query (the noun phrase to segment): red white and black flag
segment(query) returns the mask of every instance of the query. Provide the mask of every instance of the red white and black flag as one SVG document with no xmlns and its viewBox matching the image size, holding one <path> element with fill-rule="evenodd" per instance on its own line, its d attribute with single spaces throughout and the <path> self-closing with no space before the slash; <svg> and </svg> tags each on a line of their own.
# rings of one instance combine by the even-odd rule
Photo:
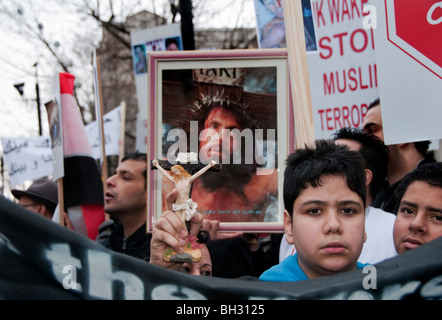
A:
<svg viewBox="0 0 442 320">
<path fill-rule="evenodd" d="M 60 93 L 60 101 L 62 117 L 62 123 L 64 158 L 64 174 L 63 183 L 64 205 L 65 210 L 74 227 L 75 231 L 88 237 L 94 241 L 98 233 L 98 228 L 105 218 L 104 209 L 103 188 L 103 184 L 98 166 L 95 160 L 74 95 L 74 84 L 75 78 L 72 74 L 66 73 L 59 73 Z"/>
</svg>

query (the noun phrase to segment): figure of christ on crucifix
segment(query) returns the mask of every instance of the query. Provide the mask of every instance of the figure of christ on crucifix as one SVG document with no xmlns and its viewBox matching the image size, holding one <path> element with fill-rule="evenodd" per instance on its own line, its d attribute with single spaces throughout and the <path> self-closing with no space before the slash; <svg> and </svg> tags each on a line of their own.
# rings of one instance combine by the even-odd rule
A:
<svg viewBox="0 0 442 320">
<path fill-rule="evenodd" d="M 152 166 L 159 170 L 168 180 L 175 184 L 175 188 L 178 192 L 177 198 L 173 204 L 172 209 L 185 226 L 187 227 L 186 222 L 190 221 L 196 213 L 197 204 L 190 198 L 192 185 L 193 181 L 215 166 L 216 166 L 216 162 L 212 160 L 205 166 L 201 168 L 201 163 L 192 164 L 175 165 L 169 168 L 170 162 L 156 159 L 152 161 Z M 166 250 L 164 259 L 167 261 L 180 262 L 198 262 L 201 258 L 201 249 L 196 242 L 197 239 L 192 235 L 189 234 L 188 242 L 185 246 L 185 254 L 177 254 L 171 249 Z M 195 174 L 190 175 L 183 165 L 187 167 L 190 172 L 198 170 Z M 167 169 L 170 169 L 170 174 L 168 173 Z M 164 164 L 160 166 L 160 161 Z M 186 251 L 186 246 L 188 250 Z"/>
</svg>

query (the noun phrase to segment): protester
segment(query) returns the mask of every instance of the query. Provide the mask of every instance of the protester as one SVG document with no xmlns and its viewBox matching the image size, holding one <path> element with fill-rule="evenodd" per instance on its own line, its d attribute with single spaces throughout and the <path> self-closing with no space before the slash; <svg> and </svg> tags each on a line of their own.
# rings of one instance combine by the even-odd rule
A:
<svg viewBox="0 0 442 320">
<path fill-rule="evenodd" d="M 394 145 L 388 145 L 389 151 L 389 160 L 387 178 L 388 185 L 384 186 L 384 190 L 379 193 L 376 199 L 374 199 L 372 206 L 383 209 L 385 211 L 393 213 L 397 205 L 394 194 L 400 180 L 409 172 L 417 167 L 426 163 L 431 163 L 436 161 L 431 154 L 427 153 L 429 147 L 430 141 L 420 141 L 420 142 L 396 144 Z M 380 99 L 377 99 L 369 105 L 367 113 L 363 121 L 362 127 L 365 132 L 378 136 L 384 142 L 383 124 L 382 120 Z"/>
<path fill-rule="evenodd" d="M 375 136 L 365 133 L 359 128 L 342 128 L 334 133 L 333 138 L 336 144 L 345 145 L 351 150 L 359 153 L 362 157 L 362 164 L 366 173 L 367 195 L 365 214 L 365 227 L 367 235 L 367 240 L 364 244 L 362 252 L 359 261 L 363 263 L 369 263 L 373 264 L 394 256 L 397 254 L 394 246 L 392 234 L 395 217 L 393 214 L 371 206 L 372 200 L 381 189 L 384 184 L 386 178 L 388 161 L 388 150 L 382 141 Z M 295 248 L 287 243 L 284 237 L 281 243 L 280 254 L 280 261 L 284 260 L 287 256 L 295 252 Z"/>
<path fill-rule="evenodd" d="M 367 200 L 365 212 L 365 227 L 367 235 L 367 240 L 364 245 L 359 261 L 365 263 L 369 263 L 373 264 L 395 256 L 397 254 L 393 242 L 392 233 L 395 217 L 393 214 L 372 206 L 373 200 L 382 189 L 385 183 L 389 158 L 388 154 L 388 150 L 382 141 L 375 136 L 364 133 L 360 128 L 343 128 L 335 133 L 333 138 L 336 144 L 346 145 L 350 150 L 355 151 L 361 154 L 366 174 L 367 194 Z"/>
<path fill-rule="evenodd" d="M 144 153 L 134 152 L 128 154 L 123 157 L 114 174 L 106 180 L 107 190 L 105 194 L 105 202 L 104 211 L 110 215 L 112 221 L 107 221 L 100 229 L 104 229 L 110 225 L 113 229 L 108 237 L 103 237 L 103 230 L 101 231 L 97 240 L 105 246 L 114 251 L 119 252 L 142 259 L 147 260 L 150 254 L 150 243 L 151 235 L 147 233 L 146 223 L 147 219 L 147 198 L 146 185 L 147 155 Z"/>
<path fill-rule="evenodd" d="M 396 190 L 396 195 L 399 205 L 395 222 L 393 236 L 396 249 L 399 254 L 403 253 L 442 236 L 442 163 L 432 163 L 420 166 L 405 176 L 401 181 Z"/>
<path fill-rule="evenodd" d="M 53 182 L 46 178 L 36 180 L 27 190 L 22 190 L 14 189 L 11 191 L 14 197 L 18 200 L 18 204 L 36 213 L 49 219 L 52 219 L 56 208 L 58 203 L 58 189 L 56 183 Z"/>
<path fill-rule="evenodd" d="M 202 257 L 200 261 L 198 262 L 184 262 L 180 270 L 180 271 L 191 275 L 202 276 L 206 276 L 211 277 L 212 275 L 212 262 L 210 253 L 206 244 L 202 244 Z"/>
<path fill-rule="evenodd" d="M 364 266 L 358 260 L 364 243 L 366 239 L 364 210 L 366 201 L 365 175 L 359 154 L 344 147 L 322 140 L 315 142 L 315 148 L 306 147 L 298 150 L 291 154 L 286 161 L 287 165 L 284 175 L 284 227 L 288 243 L 295 245 L 297 252 L 263 273 L 259 279 L 266 281 L 300 281 L 355 270 Z"/>
</svg>

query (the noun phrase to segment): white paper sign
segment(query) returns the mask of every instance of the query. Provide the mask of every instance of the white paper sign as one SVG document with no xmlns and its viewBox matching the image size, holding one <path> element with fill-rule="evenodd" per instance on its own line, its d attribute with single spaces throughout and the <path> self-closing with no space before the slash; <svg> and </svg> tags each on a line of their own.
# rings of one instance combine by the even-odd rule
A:
<svg viewBox="0 0 442 320">
<path fill-rule="evenodd" d="M 131 39 L 133 62 L 139 112 L 137 116 L 137 129 L 136 146 L 139 151 L 147 151 L 147 144 L 144 143 L 147 131 L 140 136 L 138 134 L 142 128 L 138 124 L 147 121 L 147 111 L 148 99 L 147 94 L 148 90 L 146 89 L 148 80 L 147 75 L 147 56 L 148 52 L 153 51 L 178 50 L 182 50 L 183 46 L 182 42 L 180 22 L 167 25 L 163 25 L 149 29 L 137 30 L 131 32 Z"/>
<path fill-rule="evenodd" d="M 4 155 L 4 159 L 10 179 L 10 183 L 12 188 L 28 180 L 34 180 L 51 175 L 53 170 L 52 161 L 51 139 L 48 137 L 2 137 L 1 139 Z"/>
<path fill-rule="evenodd" d="M 312 0 L 311 4 L 316 35 L 318 42 L 318 52 L 312 53 L 307 53 L 315 132 L 315 138 L 320 139 L 328 139 L 337 130 L 343 127 L 357 127 L 361 126 L 369 104 L 378 97 L 377 67 L 375 57 L 373 35 L 372 30 L 365 26 L 364 22 L 368 17 L 368 12 L 364 12 L 364 7 L 368 4 L 368 0 Z"/>
<path fill-rule="evenodd" d="M 435 19 L 437 12 L 430 14 L 437 4 L 441 5 L 440 1 L 433 0 L 429 1 L 404 2 L 390 1 L 374 1 L 377 13 L 378 26 L 375 32 L 376 57 L 379 68 L 379 87 L 385 144 L 395 144 L 442 138 L 442 48 L 442 21 L 438 24 L 431 24 L 431 19 Z M 416 38 L 426 39 L 423 43 L 417 42 Z M 432 50 L 437 50 L 437 55 L 432 55 Z M 416 35 L 408 31 L 413 30 L 418 34 Z M 410 20 L 407 15 L 415 18 Z M 440 63 L 439 67 L 435 62 Z M 438 12 L 442 12 L 441 7 Z M 401 13 L 396 15 L 396 11 Z"/>
<path fill-rule="evenodd" d="M 121 120 L 121 108 L 120 106 L 103 115 L 103 123 L 105 139 L 105 148 L 106 156 L 115 155 L 119 155 L 120 132 Z M 96 121 L 94 121 L 85 126 L 85 130 L 88 137 L 89 142 L 91 146 L 94 158 L 96 159 L 100 159 L 100 144 L 99 131 L 98 126 Z"/>
</svg>

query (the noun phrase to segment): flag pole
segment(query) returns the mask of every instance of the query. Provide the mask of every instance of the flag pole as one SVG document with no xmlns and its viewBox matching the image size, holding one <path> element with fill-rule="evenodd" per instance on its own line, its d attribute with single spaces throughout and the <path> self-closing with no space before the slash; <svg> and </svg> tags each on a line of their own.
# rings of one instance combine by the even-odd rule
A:
<svg viewBox="0 0 442 320">
<path fill-rule="evenodd" d="M 101 159 L 102 161 L 102 172 L 103 180 L 106 181 L 108 176 L 107 169 L 107 165 L 105 149 L 105 137 L 104 133 L 103 116 L 103 100 L 101 86 L 101 80 L 100 63 L 98 55 L 96 58 L 97 68 L 98 85 L 99 103 L 99 114 L 96 115 L 96 117 L 100 117 L 100 121 L 97 122 L 101 125 L 99 125 L 99 129 L 101 133 L 101 146 L 103 158 Z"/>
<path fill-rule="evenodd" d="M 303 19 L 302 5 L 301 1 L 282 1 L 283 5 L 287 47 L 288 62 L 290 75 L 290 88 L 292 96 L 296 140 L 296 147 L 303 147 L 306 145 L 311 145 L 315 138 L 310 85 L 308 69 L 305 37 Z"/>
<path fill-rule="evenodd" d="M 98 127 L 100 132 L 101 144 L 101 166 L 102 170 L 101 170 L 103 186 L 103 197 L 105 197 L 106 191 L 106 181 L 108 177 L 107 161 L 106 157 L 105 148 L 105 139 L 103 119 L 103 102 L 101 82 L 100 60 L 95 51 L 94 51 L 96 70 L 96 115 Z M 105 219 L 108 220 L 110 219 L 109 215 L 105 212 Z"/>
<path fill-rule="evenodd" d="M 62 177 L 57 180 L 58 188 L 58 201 L 59 215 L 60 225 L 65 226 L 64 215 L 65 210 L 64 205 L 64 200 L 63 181 L 63 177 Z"/>
<path fill-rule="evenodd" d="M 118 164 L 124 156 L 125 150 L 125 134 L 126 114 L 126 102 L 122 101 L 120 107 L 121 105 L 120 120 L 120 129 L 119 148 L 119 155 Z"/>
</svg>

